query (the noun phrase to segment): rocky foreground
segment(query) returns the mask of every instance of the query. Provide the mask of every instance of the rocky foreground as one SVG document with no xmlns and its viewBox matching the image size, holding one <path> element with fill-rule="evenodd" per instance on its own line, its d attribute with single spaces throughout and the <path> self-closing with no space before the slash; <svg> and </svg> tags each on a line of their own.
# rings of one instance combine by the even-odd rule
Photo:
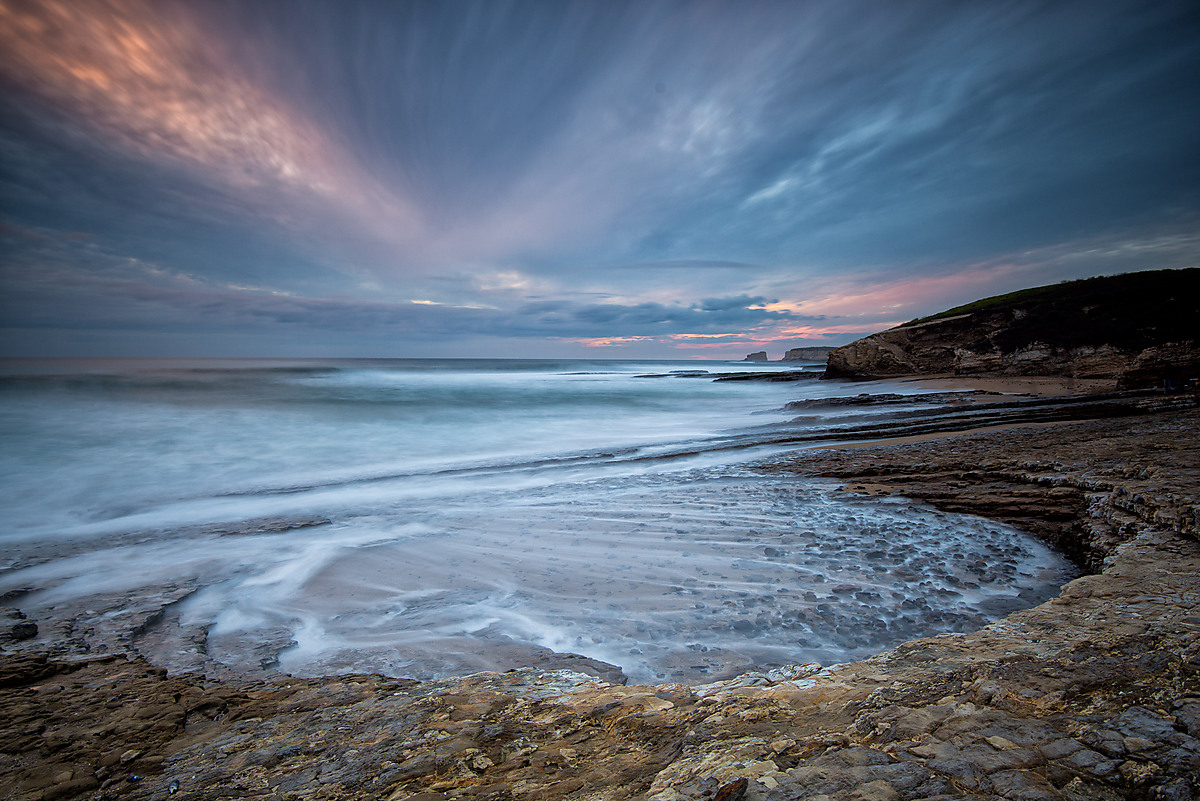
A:
<svg viewBox="0 0 1200 801">
<path fill-rule="evenodd" d="M 840 478 L 849 492 L 894 493 L 1013 522 L 1048 538 L 1095 572 L 1068 584 L 1059 597 L 968 635 L 946 635 L 915 641 L 863 662 L 828 668 L 800 666 L 700 687 L 611 685 L 577 673 L 528 670 L 423 683 L 367 675 L 218 684 L 117 657 L 63 664 L 34 653 L 0 656 L 0 796 L 15 799 L 89 798 L 472 799 L 927 799 L 1193 799 L 1200 788 L 1200 409 L 1080 422 L 1050 423 L 908 443 L 800 452 L 761 469 Z"/>
</svg>

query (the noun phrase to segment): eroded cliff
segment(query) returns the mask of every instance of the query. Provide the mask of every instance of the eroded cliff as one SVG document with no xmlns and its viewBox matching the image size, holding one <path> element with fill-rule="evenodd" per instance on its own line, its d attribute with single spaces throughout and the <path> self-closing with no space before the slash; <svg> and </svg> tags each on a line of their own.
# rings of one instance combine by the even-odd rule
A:
<svg viewBox="0 0 1200 801">
<path fill-rule="evenodd" d="M 922 374 L 1067 376 L 1082 379 L 1111 379 L 1122 387 L 1139 387 L 1200 376 L 1200 353 L 1196 323 L 1200 316 L 1200 269 L 1154 271 L 1091 279 L 1047 286 L 982 300 L 860 339 L 829 353 L 827 375 L 847 377 L 868 377 Z"/>
</svg>

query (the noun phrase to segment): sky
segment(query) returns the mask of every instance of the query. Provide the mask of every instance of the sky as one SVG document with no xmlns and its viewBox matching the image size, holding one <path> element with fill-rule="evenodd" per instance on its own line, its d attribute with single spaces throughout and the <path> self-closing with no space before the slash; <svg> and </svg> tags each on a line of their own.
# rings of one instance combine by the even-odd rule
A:
<svg viewBox="0 0 1200 801">
<path fill-rule="evenodd" d="M 1200 263 L 1200 5 L 1182 2 L 954 2 L 819 0 L 708 2 L 305 1 L 0 0 L 0 356 L 739 358 L 752 351 L 837 344 L 978 298 L 1074 278 Z"/>
</svg>

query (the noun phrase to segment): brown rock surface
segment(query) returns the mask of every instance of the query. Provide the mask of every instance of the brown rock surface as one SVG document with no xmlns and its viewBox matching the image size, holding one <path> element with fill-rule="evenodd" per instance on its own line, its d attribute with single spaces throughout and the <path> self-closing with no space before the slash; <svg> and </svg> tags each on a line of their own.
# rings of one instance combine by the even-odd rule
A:
<svg viewBox="0 0 1200 801">
<path fill-rule="evenodd" d="M 830 353 L 827 362 L 829 376 L 863 377 L 926 374 L 1060 376 L 1084 380 L 1109 379 L 1124 388 L 1153 386 L 1167 379 L 1174 381 L 1200 377 L 1200 346 L 1196 338 L 1194 319 L 1200 311 L 1200 269 L 1145 271 L 1035 288 L 983 300 L 859 339 Z"/>
<path fill-rule="evenodd" d="M 167 675 L 141 662 L 116 659 L 67 664 L 11 654 L 0 660 L 0 796 L 16 799 L 76 798 L 511 799 L 984 799 L 1190 799 L 1200 790 L 1200 474 L 1200 412 L 1190 410 L 944 437 L 923 442 L 801 452 L 761 469 L 838 477 L 854 492 L 902 493 L 947 508 L 1007 519 L 1057 542 L 1098 572 L 1070 582 L 1058 598 L 967 635 L 946 635 L 915 641 L 863 662 L 834 667 L 800 666 L 703 686 L 623 687 L 574 673 L 527 670 L 421 683 L 370 676 L 223 684 Z"/>
<path fill-rule="evenodd" d="M 780 360 L 782 361 L 825 361 L 830 353 L 833 349 L 832 347 L 816 346 L 814 347 L 800 347 L 788 349 Z"/>
</svg>

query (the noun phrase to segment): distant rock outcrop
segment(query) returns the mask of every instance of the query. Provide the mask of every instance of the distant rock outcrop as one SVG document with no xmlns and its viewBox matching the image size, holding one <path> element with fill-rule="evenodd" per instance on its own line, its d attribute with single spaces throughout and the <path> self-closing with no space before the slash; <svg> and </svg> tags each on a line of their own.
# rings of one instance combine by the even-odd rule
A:
<svg viewBox="0 0 1200 801">
<path fill-rule="evenodd" d="M 1186 380 L 1200 375 L 1200 327 L 1200 268 L 1135 273 L 1051 285 L 982 300 L 864 338 L 832 351 L 827 359 L 828 376 L 863 377 L 927 374 L 1061 376 L 1080 378 L 1116 379 L 1123 388 Z"/>
<path fill-rule="evenodd" d="M 764 362 L 768 361 L 768 357 L 766 351 L 760 351 L 758 352 L 750 353 L 745 357 L 743 361 L 752 362 Z"/>
<path fill-rule="evenodd" d="M 787 350 L 780 361 L 825 361 L 830 353 L 835 348 L 829 347 L 800 347 Z"/>
</svg>

